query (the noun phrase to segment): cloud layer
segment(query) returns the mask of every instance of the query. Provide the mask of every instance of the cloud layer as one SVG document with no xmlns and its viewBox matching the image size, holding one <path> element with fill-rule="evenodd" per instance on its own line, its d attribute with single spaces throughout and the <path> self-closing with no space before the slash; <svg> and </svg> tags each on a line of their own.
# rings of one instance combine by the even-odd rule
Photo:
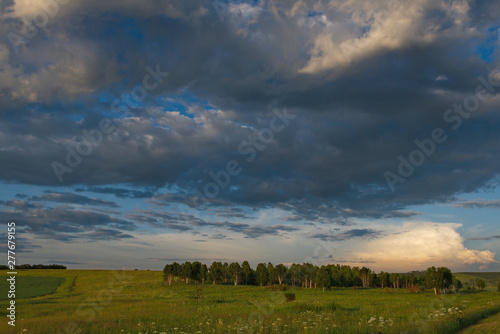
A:
<svg viewBox="0 0 500 334">
<path fill-rule="evenodd" d="M 306 223 L 349 227 L 340 231 L 317 231 L 305 237 L 326 241 L 366 238 L 385 247 L 385 239 L 369 226 L 351 227 L 359 220 L 412 219 L 419 214 L 415 206 L 454 203 L 462 195 L 497 187 L 499 170 L 500 82 L 497 15 L 500 3 L 468 0 L 364 1 L 279 0 L 226 2 L 188 1 L 84 1 L 8 0 L 0 5 L 0 34 L 8 37 L 0 42 L 0 181 L 9 185 L 38 186 L 45 192 L 1 199 L 3 218 L 16 217 L 33 233 L 62 240 L 120 240 L 137 238 L 136 229 L 166 229 L 175 233 L 192 233 L 202 228 L 200 240 L 230 238 L 228 231 L 247 239 L 301 233 Z M 459 236 L 452 227 L 430 228 L 435 238 L 442 232 L 454 242 L 435 254 L 444 257 L 451 250 L 461 262 L 488 264 L 494 255 L 460 248 Z M 485 202 L 467 201 L 455 205 L 464 208 L 498 208 L 497 200 Z M 271 221 L 258 215 L 271 207 L 288 213 Z M 437 130 L 445 140 L 432 142 Z M 393 186 L 387 183 L 387 171 L 393 174 Z M 429 259 L 433 253 L 429 249 L 419 259 Z M 424 238 L 424 230 L 415 229 Z"/>
</svg>

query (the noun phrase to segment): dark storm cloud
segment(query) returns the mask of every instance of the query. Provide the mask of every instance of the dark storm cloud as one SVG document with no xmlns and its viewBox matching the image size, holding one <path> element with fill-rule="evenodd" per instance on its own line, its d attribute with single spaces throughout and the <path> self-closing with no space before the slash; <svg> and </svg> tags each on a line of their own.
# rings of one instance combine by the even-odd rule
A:
<svg viewBox="0 0 500 334">
<path fill-rule="evenodd" d="M 91 240 L 118 240 L 123 239 L 134 238 L 132 235 L 123 233 L 120 231 L 112 229 L 108 229 L 100 228 L 98 229 L 97 229 L 92 232 L 81 235 L 81 237 L 90 239 Z"/>
<path fill-rule="evenodd" d="M 229 218 L 242 218 L 246 219 L 251 217 L 245 214 L 244 210 L 240 208 L 224 208 L 222 209 L 215 209 L 215 215 L 220 217 Z"/>
<path fill-rule="evenodd" d="M 128 216 L 126 217 L 137 222 L 144 223 L 149 223 L 153 224 L 157 222 L 157 219 L 150 216 L 147 216 L 139 214 L 130 213 L 126 215 Z"/>
<path fill-rule="evenodd" d="M 476 200 L 472 201 L 465 201 L 452 205 L 453 207 L 468 208 L 487 208 L 500 209 L 500 200 Z"/>
<path fill-rule="evenodd" d="M 231 240 L 233 239 L 226 236 L 227 235 L 222 234 L 218 233 L 220 234 L 214 234 L 210 236 L 210 239 L 220 240 L 224 239 L 227 240 Z"/>
<path fill-rule="evenodd" d="M 289 210 L 294 213 L 293 215 L 285 216 L 281 218 L 286 221 L 305 221 L 314 222 L 322 224 L 352 225 L 351 219 L 358 218 L 358 219 L 369 218 L 385 219 L 392 218 L 407 218 L 415 216 L 419 214 L 418 212 L 397 210 L 397 208 L 385 208 L 382 210 L 355 210 L 348 208 L 343 208 L 338 204 L 324 203 L 321 201 L 311 201 L 304 203 L 298 203 L 294 201 L 291 201 L 287 203 L 280 203 L 275 206 L 287 211 Z"/>
<path fill-rule="evenodd" d="M 23 200 L 11 200 L 6 202 L 2 201 L 0 204 L 1 204 L 5 206 L 11 207 L 17 210 L 23 210 L 32 209 L 37 207 L 40 206 Z"/>
<path fill-rule="evenodd" d="M 279 225 L 267 226 L 254 224 L 252 225 L 239 223 L 223 222 L 201 222 L 203 223 L 198 222 L 193 224 L 199 227 L 224 228 L 230 231 L 241 233 L 247 238 L 257 238 L 268 235 L 279 235 L 283 232 L 291 232 L 301 230 L 296 227 L 283 225 Z M 219 239 L 224 235 L 218 234 L 214 237 L 211 238 Z"/>
<path fill-rule="evenodd" d="M 322 223 L 347 224 L 351 218 L 406 218 L 417 214 L 403 210 L 408 206 L 452 201 L 457 194 L 472 192 L 488 185 L 500 169 L 498 149 L 500 117 L 498 99 L 489 99 L 455 131 L 443 119 L 443 113 L 475 92 L 479 76 L 488 77 L 498 64 L 498 48 L 486 46 L 500 5 L 484 2 L 466 4 L 419 0 L 399 4 L 407 20 L 397 20 L 397 13 L 388 18 L 397 27 L 384 32 L 392 35 L 361 50 L 350 64 L 340 53 L 340 44 L 356 36 L 355 12 L 368 28 L 373 26 L 373 12 L 388 9 L 385 1 L 338 3 L 275 1 L 261 7 L 255 2 L 226 7 L 222 20 L 210 2 L 121 2 L 74 1 L 16 55 L 6 43 L 0 46 L 2 119 L 0 123 L 0 179 L 38 185 L 78 185 L 81 189 L 133 198 L 152 198 L 157 205 L 173 203 L 199 207 L 199 193 L 214 179 L 210 174 L 225 170 L 227 162 L 235 159 L 243 169 L 214 199 L 203 199 L 209 206 L 222 207 L 248 206 L 260 209 L 272 205 L 294 212 L 289 220 L 310 220 Z M 399 154 L 405 158 L 416 148 L 414 141 L 427 138 L 436 126 L 444 129 L 448 138 L 392 194 L 383 175 L 385 171 L 397 172 Z M 113 118 L 114 131 L 108 135 L 59 183 L 51 166 L 54 161 L 66 164 L 68 144 L 75 149 L 84 139 L 81 131 L 97 129 L 104 115 Z M 157 66 L 170 73 L 156 89 L 151 91 L 139 107 L 122 113 L 110 113 L 111 102 L 143 81 L 146 66 Z M 296 115 L 262 150 L 256 150 L 255 160 L 248 161 L 250 155 L 237 153 L 242 142 L 270 125 L 273 109 L 285 109 Z M 31 9 L 13 7 L 0 25 L 0 34 L 19 30 L 19 18 Z M 146 191 L 115 188 L 115 184 L 159 188 L 167 184 L 179 193 L 149 195 Z M 179 218 L 164 217 L 157 223 L 182 230 Z M 262 228 L 245 232 L 250 237 L 278 232 Z M 195 220 L 193 226 L 207 226 Z M 312 7 L 318 15 L 309 15 Z"/>
<path fill-rule="evenodd" d="M 161 225 L 161 226 L 166 227 L 172 230 L 176 230 L 182 232 L 192 230 L 192 227 L 191 227 L 184 225 L 172 223 L 166 223 Z"/>
<path fill-rule="evenodd" d="M 303 218 L 297 215 L 289 215 L 281 218 L 283 219 L 281 220 L 294 222 L 298 221 L 301 221 L 302 219 Z"/>
<path fill-rule="evenodd" d="M 183 213 L 175 212 L 169 212 L 154 210 L 138 210 L 137 213 L 128 213 L 127 218 L 139 223 L 146 223 L 153 227 L 160 228 L 167 228 L 179 231 L 188 231 L 193 229 L 193 225 L 199 226 L 206 223 L 204 221 L 192 215 Z"/>
<path fill-rule="evenodd" d="M 51 208 L 36 208 L 22 209 L 14 211 L 0 211 L 0 218 L 6 220 L 14 220 L 17 226 L 23 230 L 23 232 L 35 234 L 37 238 L 57 240 L 66 242 L 80 238 L 88 239 L 113 238 L 124 238 L 126 234 L 110 232 L 112 230 L 134 231 L 136 228 L 135 224 L 130 221 L 117 218 L 107 214 L 90 211 L 79 210 L 66 206 Z"/>
<path fill-rule="evenodd" d="M 337 234 L 324 233 L 312 235 L 311 238 L 319 239 L 325 241 L 342 241 L 349 240 L 355 238 L 377 238 L 380 234 L 379 232 L 371 229 L 353 229 Z"/>
<path fill-rule="evenodd" d="M 206 229 L 221 229 L 242 234 L 248 238 L 257 238 L 268 235 L 279 235 L 283 232 L 293 232 L 301 229 L 293 226 L 276 224 L 271 226 L 224 221 L 220 222 L 212 222 L 201 219 L 190 214 L 174 212 L 169 212 L 154 210 L 138 210 L 137 213 L 131 213 L 127 214 L 127 218 L 138 223 L 145 223 L 157 228 L 166 228 L 181 231 L 191 231 L 195 235 L 200 235 L 199 231 Z M 210 236 L 202 233 L 201 236 L 211 237 L 209 239 L 225 239 L 228 237 L 221 233 L 217 233 Z"/>
<path fill-rule="evenodd" d="M 228 222 L 209 222 L 201 219 L 190 214 L 174 212 L 169 212 L 153 210 L 139 210 L 140 213 L 128 213 L 126 217 L 136 222 L 147 223 L 152 226 L 159 228 L 165 227 L 171 229 L 179 231 L 186 231 L 193 230 L 197 228 L 222 228 L 237 232 L 243 233 L 250 226 L 247 224 Z"/>
<path fill-rule="evenodd" d="M 300 229 L 295 227 L 289 226 L 280 225 L 266 226 L 261 226 L 255 225 L 244 229 L 243 233 L 244 233 L 245 237 L 250 238 L 257 238 L 268 235 L 280 235 L 280 232 L 292 232 Z"/>
<path fill-rule="evenodd" d="M 161 193 L 157 194 L 151 198 L 153 204 L 161 206 L 166 204 L 169 205 L 178 204 L 182 204 L 188 206 L 192 208 L 196 208 L 200 206 L 205 203 L 196 195 L 188 195 L 183 192 L 181 193 L 167 193 L 169 194 Z M 206 204 L 223 207 L 232 205 L 232 202 L 219 198 L 214 198 L 207 202 Z"/>
<path fill-rule="evenodd" d="M 36 251 L 37 249 L 41 248 L 41 246 L 34 244 L 31 239 L 26 238 L 20 235 L 22 234 L 18 233 L 16 235 L 15 244 L 16 248 L 15 251 L 21 253 L 32 253 Z M 9 249 L 6 241 L 1 247 L 1 248 L 6 254 Z M 8 240 L 8 236 L 7 233 L 0 233 L 0 237 L 4 240 Z"/>
<path fill-rule="evenodd" d="M 91 192 L 105 194 L 112 194 L 118 198 L 150 198 L 155 194 L 150 190 L 145 191 L 130 189 L 121 188 L 107 187 L 89 187 L 85 189 L 81 188 L 74 189 L 77 192 L 89 191 Z"/>
<path fill-rule="evenodd" d="M 246 229 L 250 227 L 250 224 L 227 222 L 210 222 L 199 220 L 196 221 L 192 221 L 193 225 L 200 227 L 217 227 L 226 228 L 232 231 L 237 232 L 243 233 Z"/>
<path fill-rule="evenodd" d="M 46 193 L 40 196 L 33 196 L 29 199 L 32 201 L 45 201 L 72 204 L 87 205 L 96 206 L 119 207 L 115 202 L 104 200 L 92 198 L 72 193 Z"/>
</svg>

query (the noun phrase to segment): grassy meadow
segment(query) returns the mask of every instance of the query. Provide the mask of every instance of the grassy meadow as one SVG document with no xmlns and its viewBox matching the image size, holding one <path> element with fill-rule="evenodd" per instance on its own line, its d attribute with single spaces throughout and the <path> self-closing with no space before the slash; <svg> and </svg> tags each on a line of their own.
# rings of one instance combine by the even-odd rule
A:
<svg viewBox="0 0 500 334">
<path fill-rule="evenodd" d="M 21 276 L 16 278 L 16 298 L 21 299 L 47 295 L 56 293 L 57 288 L 66 280 L 66 278 L 60 277 L 41 277 L 25 276 Z M 0 290 L 2 293 L 0 296 L 0 300 L 8 300 L 8 293 L 3 291 L 9 291 L 9 282 L 5 279 L 0 280 Z"/>
<path fill-rule="evenodd" d="M 455 333 L 470 326 L 467 333 L 478 333 L 475 328 L 494 328 L 500 309 L 500 293 L 490 286 L 484 291 L 468 291 L 436 297 L 431 290 L 412 294 L 406 290 L 349 288 L 326 290 L 318 289 L 290 288 L 284 291 L 271 287 L 220 285 L 205 284 L 201 285 L 177 282 L 170 286 L 163 285 L 163 272 L 157 271 L 44 270 L 17 270 L 16 328 L 9 327 L 6 308 L 8 304 L 5 281 L 6 271 L 1 271 L 2 289 L 0 333 L 229 333 L 448 333 Z M 290 302 L 285 300 L 284 293 L 294 293 L 297 300 Z M 34 292 L 34 281 L 40 286 L 39 293 Z M 30 287 L 29 293 L 20 291 L 26 287 Z"/>
<path fill-rule="evenodd" d="M 470 273 L 464 272 L 466 273 L 454 273 L 455 277 L 463 282 L 464 287 L 471 286 L 475 286 L 479 278 L 485 281 L 486 285 L 492 287 L 496 287 L 500 279 L 500 273 L 496 272 L 488 272 Z"/>
<path fill-rule="evenodd" d="M 496 315 L 488 318 L 481 321 L 476 325 L 469 327 L 463 331 L 463 334 L 496 334 L 500 333 L 500 312 Z"/>
</svg>

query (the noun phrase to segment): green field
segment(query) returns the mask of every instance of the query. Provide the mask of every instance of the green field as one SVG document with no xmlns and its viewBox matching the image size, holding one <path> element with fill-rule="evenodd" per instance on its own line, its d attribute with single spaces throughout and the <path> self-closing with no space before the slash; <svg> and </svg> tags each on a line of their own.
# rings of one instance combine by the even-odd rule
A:
<svg viewBox="0 0 500 334">
<path fill-rule="evenodd" d="M 20 299 L 25 298 L 29 298 L 47 295 L 55 293 L 57 289 L 66 279 L 62 277 L 38 277 L 24 276 L 20 276 L 16 278 L 16 298 Z M 0 300 L 4 300 L 8 299 L 9 283 L 5 278 L 0 281 Z"/>
<path fill-rule="evenodd" d="M 334 289 L 324 292 L 320 289 L 291 288 L 285 292 L 269 287 L 218 285 L 188 285 L 179 282 L 169 287 L 163 284 L 163 273 L 158 271 L 41 270 L 18 271 L 18 281 L 25 277 L 49 284 L 47 278 L 54 277 L 65 279 L 54 294 L 16 300 L 16 329 L 7 324 L 6 310 L 7 300 L 0 301 L 0 333 L 212 333 L 410 333 L 454 333 L 469 326 L 478 324 L 485 318 L 495 319 L 500 310 L 500 293 L 491 289 L 486 291 L 472 291 L 435 297 L 431 291 L 420 293 L 410 293 L 406 290 L 366 289 Z M 283 293 L 296 293 L 296 301 L 286 303 Z M 6 275 L 4 270 L 0 275 Z"/>
</svg>

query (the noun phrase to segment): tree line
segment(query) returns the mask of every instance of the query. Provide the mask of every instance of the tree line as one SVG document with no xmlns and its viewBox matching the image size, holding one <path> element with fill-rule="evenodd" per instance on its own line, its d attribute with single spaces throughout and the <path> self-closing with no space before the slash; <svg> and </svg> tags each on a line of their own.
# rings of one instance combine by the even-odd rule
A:
<svg viewBox="0 0 500 334">
<path fill-rule="evenodd" d="M 48 265 L 36 264 L 30 265 L 32 264 L 23 264 L 21 265 L 17 265 L 16 264 L 15 269 L 67 269 L 67 267 L 63 265 L 53 264 Z M 5 270 L 9 269 L 9 267 L 5 265 L 0 265 L 0 270 Z"/>
<path fill-rule="evenodd" d="M 247 261 L 243 261 L 241 265 L 237 262 L 225 263 L 215 261 L 209 266 L 198 261 L 191 262 L 187 261 L 181 264 L 176 262 L 166 265 L 163 270 L 165 284 L 171 285 L 177 279 L 183 280 L 186 284 L 190 282 L 218 284 L 229 283 L 236 285 L 240 284 L 265 286 L 266 285 L 285 284 L 307 288 L 322 288 L 323 290 L 334 287 L 391 287 L 397 289 L 404 288 L 415 292 L 421 287 L 433 289 L 436 294 L 441 293 L 446 289 L 458 289 L 462 287 L 462 283 L 454 277 L 449 269 L 445 267 L 436 268 L 431 266 L 425 272 L 395 273 L 381 272 L 377 273 L 366 267 L 352 267 L 348 265 L 330 264 L 319 267 L 310 263 L 293 264 L 289 267 L 282 264 L 274 265 L 270 263 L 259 263 L 254 270 Z"/>
</svg>

